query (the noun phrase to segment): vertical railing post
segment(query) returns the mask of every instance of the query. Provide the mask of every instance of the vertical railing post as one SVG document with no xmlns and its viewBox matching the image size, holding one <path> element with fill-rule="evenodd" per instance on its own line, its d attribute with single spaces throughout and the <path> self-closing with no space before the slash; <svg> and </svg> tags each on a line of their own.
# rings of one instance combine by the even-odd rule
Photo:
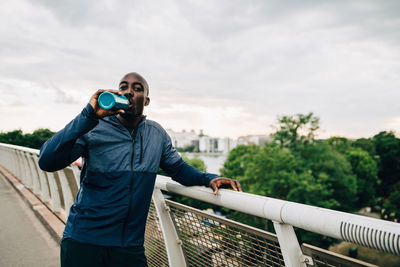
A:
<svg viewBox="0 0 400 267">
<path fill-rule="evenodd" d="M 51 200 L 50 197 L 50 191 L 48 183 L 47 178 L 44 171 L 41 170 L 38 164 L 38 160 L 37 157 L 34 161 L 35 167 L 39 176 L 40 184 L 41 187 L 40 190 L 41 197 L 44 202 L 48 202 Z"/>
<path fill-rule="evenodd" d="M 22 182 L 22 173 L 20 167 L 20 163 L 19 154 L 18 150 L 9 148 L 12 152 L 13 158 L 12 166 L 13 164 L 13 170 L 12 172 L 14 176 L 19 178 Z"/>
<path fill-rule="evenodd" d="M 21 155 L 23 160 L 23 167 L 25 175 L 25 187 L 30 188 L 28 189 L 33 189 L 33 176 L 31 172 L 30 166 L 28 160 L 28 152 L 22 151 Z"/>
<path fill-rule="evenodd" d="M 70 207 L 74 202 L 74 197 L 71 186 L 67 177 L 67 172 L 69 171 L 65 170 L 69 167 L 66 167 L 66 168 L 56 172 L 57 176 L 58 176 L 59 186 L 59 192 L 61 188 L 61 190 L 60 194 L 62 194 L 63 203 L 63 207 L 62 207 L 66 215 L 67 218 L 68 216 Z"/>
<path fill-rule="evenodd" d="M 284 261 L 286 267 L 307 267 L 306 263 L 309 265 L 313 265 L 312 260 L 310 257 L 303 255 L 302 251 L 293 228 L 291 225 L 284 224 L 277 222 L 273 222 L 274 226 L 280 246 Z"/>
<path fill-rule="evenodd" d="M 163 196 L 160 189 L 154 189 L 152 198 L 160 224 L 164 239 L 167 253 L 168 257 L 169 265 L 176 267 L 187 266 L 183 250 L 181 246 L 182 242 L 180 240 L 171 217 L 168 206 L 166 204 Z"/>
<path fill-rule="evenodd" d="M 35 155 L 33 155 L 29 153 L 28 155 L 27 153 L 27 159 L 28 167 L 29 167 L 32 180 L 32 189 L 34 193 L 34 194 L 38 195 L 39 193 L 41 196 L 41 186 L 39 173 L 36 167 L 35 162 Z"/>
<path fill-rule="evenodd" d="M 27 181 L 26 176 L 27 176 L 25 171 L 22 152 L 23 151 L 17 150 L 16 149 L 16 153 L 18 161 L 18 173 L 16 175 L 21 181 L 23 185 L 27 187 Z"/>
<path fill-rule="evenodd" d="M 49 184 L 50 194 L 51 201 L 52 205 L 52 211 L 55 212 L 60 212 L 62 211 L 60 194 L 63 192 L 60 192 L 56 183 L 54 172 L 46 172 L 47 180 Z"/>
</svg>

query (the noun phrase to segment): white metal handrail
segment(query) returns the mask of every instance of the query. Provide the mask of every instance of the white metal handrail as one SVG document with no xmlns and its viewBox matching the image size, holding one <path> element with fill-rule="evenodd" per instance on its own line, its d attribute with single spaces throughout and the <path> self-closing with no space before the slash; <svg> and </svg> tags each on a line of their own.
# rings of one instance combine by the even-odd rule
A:
<svg viewBox="0 0 400 267">
<path fill-rule="evenodd" d="M 309 231 L 384 251 L 400 256 L 400 224 L 362 216 L 296 203 L 267 197 L 221 189 L 218 195 L 214 196 L 211 189 L 199 186 L 187 187 L 173 181 L 168 177 L 158 175 L 156 180 L 153 198 L 164 237 L 167 248 L 169 261 L 171 266 L 185 266 L 184 253 L 177 243 L 178 238 L 167 206 L 160 192 L 162 190 L 189 197 L 273 221 L 281 249 L 283 258 L 286 266 L 301 266 L 312 265 L 312 259 L 303 254 L 293 230 L 293 226 Z M 23 184 L 42 199 L 52 211 L 65 221 L 79 186 L 79 169 L 73 165 L 62 170 L 51 173 L 40 170 L 38 163 L 39 150 L 18 146 L 0 143 L 0 164 L 6 168 L 21 180 Z M 175 261 L 179 256 L 179 264 Z"/>
<path fill-rule="evenodd" d="M 211 189 L 197 186 L 191 187 L 185 187 L 167 177 L 158 176 L 155 187 L 167 191 L 197 199 L 206 202 L 242 212 L 248 214 L 271 220 L 278 223 L 291 225 L 312 232 L 370 247 L 390 253 L 400 255 L 400 224 L 392 222 L 323 208 L 307 205 L 246 193 L 222 189 L 218 195 L 214 196 Z"/>
<path fill-rule="evenodd" d="M 24 186 L 40 197 L 41 200 L 61 219 L 65 222 L 68 216 L 70 206 L 73 204 L 73 200 L 79 188 L 79 171 L 78 167 L 72 164 L 70 166 L 55 172 L 46 172 L 41 170 L 38 164 L 39 150 L 15 145 L 0 143 L 0 165 L 5 167 L 17 177 L 18 177 Z"/>
</svg>

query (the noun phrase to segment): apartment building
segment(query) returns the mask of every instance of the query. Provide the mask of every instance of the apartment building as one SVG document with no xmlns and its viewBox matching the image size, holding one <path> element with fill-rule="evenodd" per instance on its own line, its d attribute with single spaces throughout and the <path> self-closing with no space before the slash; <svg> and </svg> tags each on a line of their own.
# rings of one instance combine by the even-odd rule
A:
<svg viewBox="0 0 400 267">
<path fill-rule="evenodd" d="M 202 130 L 198 135 L 194 130 L 188 131 L 183 130 L 180 132 L 176 132 L 171 129 L 166 129 L 167 132 L 171 138 L 173 144 L 175 148 L 180 148 L 184 149 L 190 146 L 194 146 L 195 150 L 204 153 L 218 153 L 227 154 L 231 150 L 238 145 L 248 145 L 253 144 L 263 146 L 266 141 L 270 141 L 270 137 L 266 135 L 254 135 L 242 136 L 235 140 L 227 137 L 225 138 L 211 137 L 203 134 Z"/>
</svg>

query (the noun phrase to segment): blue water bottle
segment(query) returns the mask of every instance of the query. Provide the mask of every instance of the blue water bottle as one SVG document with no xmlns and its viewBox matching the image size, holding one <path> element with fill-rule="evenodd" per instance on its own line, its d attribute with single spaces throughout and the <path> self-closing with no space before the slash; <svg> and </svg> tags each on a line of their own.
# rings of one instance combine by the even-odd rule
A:
<svg viewBox="0 0 400 267">
<path fill-rule="evenodd" d="M 98 103 L 101 108 L 106 110 L 110 110 L 127 109 L 129 105 L 129 100 L 124 96 L 123 96 L 109 92 L 104 92 L 99 96 L 98 101 Z"/>
</svg>

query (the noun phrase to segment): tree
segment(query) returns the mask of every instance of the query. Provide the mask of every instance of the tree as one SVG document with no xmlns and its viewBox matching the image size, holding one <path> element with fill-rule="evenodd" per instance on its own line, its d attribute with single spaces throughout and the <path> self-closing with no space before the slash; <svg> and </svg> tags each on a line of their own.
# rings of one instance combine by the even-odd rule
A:
<svg viewBox="0 0 400 267">
<path fill-rule="evenodd" d="M 373 204 L 375 201 L 375 188 L 377 185 L 377 166 L 376 162 L 373 158 L 375 153 L 374 143 L 369 139 L 362 138 L 350 143 L 346 137 L 330 137 L 326 142 L 335 150 L 345 155 L 351 166 L 353 174 L 357 177 L 357 199 L 356 207 L 361 208 Z M 368 149 L 366 151 L 362 149 Z"/>
<path fill-rule="evenodd" d="M 43 144 L 51 137 L 56 134 L 48 129 L 46 129 L 41 128 L 36 130 L 31 134 L 25 134 L 25 136 L 24 137 L 26 146 L 37 149 L 40 149 Z"/>
<path fill-rule="evenodd" d="M 347 152 L 350 146 L 350 144 L 347 138 L 343 137 L 330 137 L 327 141 L 328 144 L 335 150 L 343 154 Z"/>
<path fill-rule="evenodd" d="M 360 138 L 351 143 L 351 147 L 355 148 L 359 148 L 363 150 L 368 152 L 371 157 L 374 158 L 376 154 L 374 141 L 370 138 Z"/>
<path fill-rule="evenodd" d="M 375 197 L 377 182 L 377 176 L 378 170 L 376 162 L 373 159 L 367 152 L 359 148 L 355 149 L 350 149 L 345 155 L 347 159 L 351 165 L 352 171 L 357 177 L 357 195 L 358 199 L 357 203 L 357 207 L 360 208 L 373 204 L 375 201 Z"/>
<path fill-rule="evenodd" d="M 392 186 L 392 189 L 388 197 L 389 198 L 384 199 L 383 205 L 382 216 L 385 219 L 393 220 L 395 221 L 399 221 L 400 217 L 400 182 L 398 182 Z"/>
<path fill-rule="evenodd" d="M 36 149 L 40 149 L 43 144 L 52 136 L 56 134 L 48 129 L 46 129 L 41 128 L 36 130 L 31 134 L 32 133 L 23 134 L 22 130 L 16 130 L 4 133 L 0 133 L 0 142 L 4 143 L 11 144 L 28 147 Z"/>
<path fill-rule="evenodd" d="M 321 183 L 325 184 L 328 189 L 332 191 L 332 198 L 337 201 L 338 206 L 332 206 L 331 208 L 349 212 L 356 210 L 357 192 L 357 178 L 352 172 L 351 166 L 344 155 L 333 149 L 326 143 L 321 141 L 315 141 L 312 145 L 306 146 L 301 149 L 297 152 L 298 156 L 301 161 L 301 166 L 306 169 L 311 171 L 312 175 Z"/>
<path fill-rule="evenodd" d="M 319 128 L 319 118 L 314 116 L 312 112 L 306 115 L 302 114 L 298 114 L 294 116 L 286 116 L 278 117 L 279 126 L 277 131 L 272 135 L 273 139 L 280 145 L 289 149 L 301 164 L 297 165 L 302 171 L 297 170 L 297 174 L 301 174 L 302 179 L 308 180 L 306 175 L 308 172 L 319 183 L 325 186 L 328 191 L 331 191 L 332 198 L 323 205 L 328 208 L 333 208 L 345 211 L 351 211 L 355 209 L 355 203 L 357 199 L 357 183 L 356 178 L 352 173 L 350 165 L 342 154 L 332 148 L 327 144 L 323 142 L 315 140 L 316 132 Z M 347 139 L 342 139 L 336 138 L 331 141 L 339 141 L 343 144 L 347 143 Z M 316 205 L 320 198 L 316 198 L 314 204 Z M 340 149 L 344 150 L 347 145 Z M 292 196 L 296 195 L 301 196 L 293 193 Z"/>
<path fill-rule="evenodd" d="M 222 169 L 220 171 L 222 176 L 237 179 L 239 180 L 244 177 L 245 171 L 248 165 L 252 162 L 252 158 L 262 149 L 255 145 L 239 145 L 230 151 Z"/>
<path fill-rule="evenodd" d="M 300 144 L 310 144 L 315 138 L 316 132 L 319 128 L 319 117 L 314 116 L 312 112 L 308 114 L 297 114 L 294 116 L 286 116 L 278 117 L 279 128 L 273 135 L 274 140 L 283 147 L 287 147 L 292 149 L 296 149 Z"/>
<path fill-rule="evenodd" d="M 395 137 L 394 132 L 389 132 L 383 131 L 373 137 L 376 153 L 379 158 L 378 169 L 379 167 L 378 177 L 381 182 L 378 187 L 378 195 L 384 197 L 389 196 L 391 187 L 399 181 L 400 177 L 400 139 Z"/>
<path fill-rule="evenodd" d="M 222 170 L 222 174 L 239 180 L 245 192 L 327 208 L 345 211 L 352 211 L 356 210 L 357 192 L 357 178 L 352 172 L 352 167 L 344 155 L 333 148 L 326 142 L 315 140 L 315 132 L 319 127 L 319 118 L 310 113 L 306 115 L 299 114 L 295 116 L 283 116 L 278 119 L 279 126 L 277 130 L 272 136 L 276 143 L 266 143 L 263 148 L 259 148 L 247 146 L 242 146 L 232 150 Z M 230 212 L 229 217 L 262 229 L 272 230 L 263 219 L 234 212 Z M 299 230 L 301 240 L 325 247 L 332 245 L 333 240 Z M 340 139 L 345 143 L 348 139 Z"/>
<path fill-rule="evenodd" d="M 23 146 L 24 144 L 24 136 L 22 132 L 22 130 L 13 130 L 13 131 L 2 133 L 0 133 L 0 142 L 3 143 L 18 145 Z"/>
<path fill-rule="evenodd" d="M 242 179 L 244 187 L 248 188 L 251 193 L 297 202 L 329 208 L 337 207 L 339 203 L 332 198 L 332 190 L 327 187 L 328 183 L 325 183 L 327 177 L 323 175 L 315 177 L 310 169 L 303 168 L 302 161 L 298 158 L 289 150 L 273 144 L 266 144 L 262 151 L 254 156 L 246 171 L 244 179 Z"/>
<path fill-rule="evenodd" d="M 237 157 L 229 156 L 224 166 L 224 173 L 237 174 L 235 178 L 239 180 L 245 192 L 307 204 L 329 208 L 340 208 L 339 198 L 337 200 L 329 176 L 324 173 L 314 173 L 311 169 L 303 167 L 303 160 L 290 150 L 273 143 L 266 143 L 262 149 L 255 149 L 244 146 L 234 153 Z M 229 218 L 269 231 L 273 231 L 273 227 L 264 219 L 236 212 L 225 210 L 228 214 Z M 333 242 L 331 239 L 327 239 L 310 233 L 301 232 L 301 237 L 303 241 L 308 242 L 326 247 Z M 238 163 L 238 159 L 245 159 L 243 164 Z"/>
</svg>

